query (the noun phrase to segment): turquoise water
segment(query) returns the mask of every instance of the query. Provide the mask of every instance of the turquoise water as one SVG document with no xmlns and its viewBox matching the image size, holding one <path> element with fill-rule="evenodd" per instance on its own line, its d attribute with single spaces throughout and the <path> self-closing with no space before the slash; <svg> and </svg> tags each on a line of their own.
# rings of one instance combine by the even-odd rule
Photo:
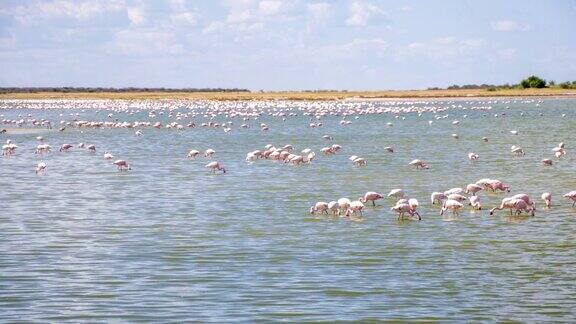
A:
<svg viewBox="0 0 576 324">
<path fill-rule="evenodd" d="M 5 321 L 75 322 L 134 321 L 172 322 L 191 321 L 319 321 L 383 319 L 457 321 L 574 321 L 576 315 L 576 209 L 561 195 L 576 188 L 575 161 L 576 99 L 518 100 L 468 100 L 407 103 L 373 102 L 341 102 L 331 108 L 354 107 L 448 107 L 440 112 L 358 115 L 347 116 L 353 124 L 341 126 L 342 115 L 321 117 L 322 127 L 309 128 L 310 117 L 303 115 L 305 103 L 261 103 L 262 117 L 245 121 L 219 114 L 211 119 L 217 122 L 233 121 L 230 132 L 200 126 L 212 118 L 203 112 L 226 104 L 177 102 L 147 103 L 148 107 L 161 106 L 165 114 L 151 117 L 142 103 L 129 103 L 124 111 L 90 108 L 101 104 L 64 102 L 50 103 L 51 109 L 36 109 L 39 104 L 0 102 L 0 119 L 47 118 L 55 127 L 51 130 L 28 126 L 0 125 L 8 130 L 0 140 L 10 139 L 19 146 L 15 156 L 0 158 L 0 320 Z M 484 209 L 497 206 L 504 196 L 525 192 L 537 201 L 536 217 L 509 217 L 505 211 L 490 217 L 487 210 L 473 212 L 467 206 L 458 217 L 440 217 L 439 207 L 429 205 L 430 192 L 465 186 L 485 177 L 500 179 L 511 186 L 512 193 L 479 193 Z M 366 206 L 363 218 L 350 219 L 308 215 L 311 204 L 346 197 L 356 199 L 366 191 L 386 192 L 401 187 L 410 196 L 418 199 L 423 220 L 398 221 L 390 209 L 394 200 L 379 201 L 377 207 Z M 57 131 L 60 121 L 97 120 L 184 122 L 188 119 L 176 120 L 176 112 L 200 112 L 194 119 L 197 127 L 184 130 L 141 128 L 143 136 L 135 136 L 134 129 L 80 129 L 69 126 L 64 132 Z M 308 147 L 318 154 L 312 164 L 297 167 L 265 160 L 245 163 L 246 153 L 270 143 L 278 147 L 291 143 L 297 152 Z M 188 150 L 216 149 L 215 159 L 224 164 L 228 173 L 213 175 L 204 168 L 207 158 L 186 159 Z M 101 156 L 105 150 L 131 163 L 132 171 L 120 172 Z M 62 143 L 96 144 L 97 154 L 75 147 L 65 154 L 57 151 Z M 54 148 L 41 158 L 33 153 L 39 135 Z M 319 149 L 334 142 L 342 146 L 342 151 L 330 156 L 321 155 Z M 550 149 L 565 141 L 568 154 L 558 162 Z M 429 163 L 430 169 L 417 171 L 406 165 L 416 157 Z M 545 210 L 539 196 L 546 190 L 553 194 L 553 207 Z M 353 167 L 348 156 L 361 155 L 369 163 L 364 167 Z M 514 158 L 510 145 L 522 145 L 527 155 Z M 36 175 L 33 169 L 41 159 L 49 166 L 44 174 Z M 298 113 L 283 119 L 266 114 L 273 110 Z M 470 151 L 480 155 L 479 161 L 470 164 L 467 157 Z M 547 168 L 539 161 L 551 157 L 556 164 Z M 260 131 L 259 123 L 267 123 L 269 131 Z M 394 154 L 383 151 L 386 146 L 394 147 Z M 334 137 L 333 142 L 322 138 L 326 134 Z"/>
</svg>

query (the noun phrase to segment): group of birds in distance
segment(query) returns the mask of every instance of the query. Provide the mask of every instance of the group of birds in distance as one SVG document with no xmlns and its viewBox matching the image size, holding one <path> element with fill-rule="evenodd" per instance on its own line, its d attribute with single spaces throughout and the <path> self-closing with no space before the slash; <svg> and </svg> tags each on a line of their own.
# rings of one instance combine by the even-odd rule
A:
<svg viewBox="0 0 576 324">
<path fill-rule="evenodd" d="M 0 122 L 5 128 L 0 130 L 0 135 L 9 136 L 12 130 L 22 128 L 49 128 L 64 132 L 70 129 L 104 129 L 115 128 L 134 129 L 135 136 L 143 136 L 141 129 L 151 128 L 183 131 L 188 128 L 206 128 L 221 129 L 226 133 L 231 132 L 234 124 L 231 120 L 238 118 L 242 120 L 241 128 L 253 127 L 250 123 L 265 115 L 283 120 L 300 115 L 307 116 L 310 121 L 308 127 L 315 128 L 323 127 L 322 119 L 327 116 L 340 116 L 340 127 L 346 127 L 361 115 L 372 114 L 394 114 L 396 118 L 404 119 L 403 114 L 415 113 L 420 116 L 424 113 L 433 113 L 436 120 L 447 118 L 446 110 L 455 108 L 477 110 L 490 110 L 492 101 L 484 102 L 486 106 L 463 107 L 461 103 L 454 102 L 443 106 L 425 103 L 417 106 L 408 101 L 378 103 L 333 102 L 328 104 L 324 102 L 275 102 L 239 101 L 226 103 L 206 101 L 201 102 L 202 109 L 191 108 L 186 112 L 174 109 L 165 110 L 166 101 L 143 101 L 139 102 L 116 100 L 5 100 L 0 102 L 0 110 L 43 110 L 75 108 L 69 113 L 73 120 L 64 120 L 64 113 L 58 114 L 62 119 L 56 124 L 46 118 L 36 118 L 30 113 L 19 113 L 15 119 L 9 119 L 0 113 Z M 408 197 L 402 189 L 393 189 L 387 195 L 370 190 L 356 200 L 341 198 L 336 200 L 315 202 L 309 209 L 309 214 L 351 218 L 362 214 L 365 204 L 370 203 L 375 207 L 378 200 L 389 199 L 396 201 L 390 210 L 398 214 L 398 219 L 412 218 L 423 219 L 418 212 L 419 201 L 415 198 Z M 510 187 L 499 179 L 483 178 L 462 188 L 458 187 L 441 192 L 433 192 L 430 196 L 430 204 L 439 204 L 441 216 L 448 211 L 457 216 L 466 204 L 476 211 L 483 208 L 478 194 L 482 191 L 499 192 L 510 192 Z M 291 144 L 276 147 L 270 143 L 262 148 L 248 152 L 245 159 L 248 164 L 261 160 L 269 160 L 289 165 L 311 164 L 316 157 L 316 153 L 308 147 L 297 153 Z M 534 199 L 523 192 L 502 199 L 500 205 L 490 209 L 490 216 L 497 211 L 508 209 L 511 215 L 535 215 L 536 204 Z M 163 124 L 159 121 L 119 121 L 118 114 L 134 115 L 145 110 L 151 120 L 162 115 L 174 121 Z M 76 147 L 96 155 L 96 145 L 83 143 L 64 143 L 59 146 L 59 152 L 64 153 Z M 109 152 L 103 152 L 103 158 L 110 161 L 120 171 L 127 171 L 132 169 L 125 159 L 117 159 Z M 217 152 L 213 148 L 202 151 L 192 148 L 185 157 L 193 160 L 201 156 L 211 160 Z M 83 112 L 87 109 L 95 109 L 98 114 L 104 112 L 104 120 L 81 120 L 77 108 Z M 40 156 L 50 153 L 52 149 L 42 136 L 36 136 L 38 143 L 33 153 Z M 8 158 L 17 154 L 18 145 L 8 138 L 2 148 L 2 156 Z M 217 161 L 211 161 L 204 166 L 212 173 L 227 173 L 225 166 Z M 320 148 L 321 155 L 335 155 L 343 148 L 337 143 Z M 555 159 L 562 159 L 567 153 L 566 144 L 560 143 L 551 150 Z M 367 159 L 357 155 L 352 155 L 348 158 L 353 166 L 360 167 L 367 165 Z M 408 165 L 417 169 L 428 169 L 429 165 L 424 160 L 414 159 Z M 48 166 L 43 160 L 35 165 L 34 172 L 40 175 L 47 172 Z M 513 144 L 510 149 L 511 155 L 522 156 L 526 154 L 522 147 Z M 547 208 L 551 207 L 552 193 L 544 192 L 540 197 Z M 572 200 L 572 207 L 576 206 L 576 190 L 563 194 L 565 198 Z M 479 159 L 479 154 L 470 151 L 468 158 L 472 163 Z M 551 158 L 541 159 L 542 165 L 549 166 L 555 163 Z M 267 132 L 271 127 L 265 123 L 259 123 L 260 131 Z M 179 107 L 190 102 L 186 101 L 172 101 L 172 106 Z M 217 117 L 224 117 L 230 121 L 220 123 L 213 121 Z M 204 117 L 208 121 L 197 124 L 193 121 Z M 394 147 L 384 147 L 384 151 L 394 153 Z M 324 140 L 333 141 L 333 136 L 323 135 Z M 518 136 L 518 130 L 510 130 L 510 134 Z M 458 125 L 461 121 L 453 120 L 452 125 Z M 388 122 L 386 127 L 392 127 L 394 123 Z M 488 138 L 483 136 L 482 141 L 488 142 Z M 458 138 L 459 134 L 455 133 L 451 137 Z M 435 123 L 430 119 L 429 124 Z"/>
</svg>

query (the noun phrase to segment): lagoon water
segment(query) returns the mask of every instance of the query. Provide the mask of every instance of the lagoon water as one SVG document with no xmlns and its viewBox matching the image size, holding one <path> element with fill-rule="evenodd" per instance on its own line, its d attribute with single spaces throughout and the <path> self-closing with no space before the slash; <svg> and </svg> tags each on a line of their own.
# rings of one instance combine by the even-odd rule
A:
<svg viewBox="0 0 576 324">
<path fill-rule="evenodd" d="M 576 209 L 561 195 L 576 188 L 576 99 L 508 100 L 471 100 L 415 102 L 414 106 L 442 106 L 451 108 L 440 113 L 359 115 L 347 126 L 339 126 L 340 116 L 324 117 L 322 127 L 310 129 L 308 116 L 289 117 L 285 120 L 264 115 L 248 122 L 252 128 L 240 129 L 241 119 L 233 119 L 232 132 L 199 127 L 182 130 L 145 128 L 142 136 L 134 136 L 134 129 L 80 129 L 69 127 L 64 131 L 29 128 L 9 130 L 0 140 L 10 139 L 19 146 L 16 156 L 0 158 L 0 321 L 76 322 L 135 321 L 165 322 L 200 321 L 320 321 L 377 319 L 459 321 L 575 321 L 576 315 Z M 513 194 L 525 192 L 538 201 L 536 217 L 509 217 L 505 211 L 490 217 L 487 210 L 474 212 L 467 208 L 457 217 L 440 217 L 438 206 L 430 206 L 429 193 L 467 185 L 483 177 L 498 178 L 511 186 Z M 367 206 L 362 220 L 308 215 L 308 209 L 315 201 L 329 201 L 344 197 L 355 199 L 367 191 L 387 192 L 398 187 L 419 200 L 422 219 L 398 221 L 390 209 L 394 200 L 380 200 L 377 207 Z M 107 120 L 108 111 L 91 109 L 67 109 L 70 103 L 61 102 L 62 109 L 39 110 L 3 103 L 2 119 L 18 119 L 19 114 L 48 119 L 57 125 L 60 120 Z M 279 147 L 290 143 L 299 151 L 309 146 L 318 154 L 312 164 L 296 167 L 261 159 L 250 165 L 244 161 L 247 152 L 263 148 L 269 142 Z M 225 175 L 212 175 L 205 168 L 206 158 L 186 159 L 188 149 L 216 149 L 215 158 L 228 169 Z M 132 114 L 114 112 L 118 119 L 169 122 L 167 104 L 166 114 L 150 119 L 145 109 Z M 132 171 L 120 172 L 101 157 L 105 150 L 131 163 Z M 57 152 L 60 144 L 82 142 L 97 145 L 96 155 L 76 147 L 65 153 Z M 480 193 L 482 204 L 489 208 L 497 206 L 506 193 Z M 54 150 L 42 157 L 33 154 L 39 134 Z M 569 154 L 557 163 L 550 149 L 564 141 Z M 333 156 L 320 155 L 320 148 L 331 143 L 339 143 L 344 148 Z M 426 161 L 431 169 L 415 171 L 406 164 L 416 157 Z M 539 196 L 546 190 L 553 194 L 553 208 L 545 210 Z M 368 159 L 367 167 L 353 167 L 347 158 L 356 154 Z M 46 174 L 36 175 L 33 170 L 40 158 L 49 165 Z M 521 145 L 527 153 L 522 158 L 510 155 L 510 145 Z M 467 160 L 469 151 L 481 155 L 474 165 Z M 546 168 L 539 160 L 552 157 L 556 164 Z M 262 121 L 271 127 L 267 133 L 258 128 Z M 393 146 L 395 153 L 385 153 L 384 146 Z M 214 118 L 215 122 L 229 121 L 223 115 Z M 321 138 L 325 133 L 334 137 L 332 142 Z M 379 106 L 386 102 L 359 103 Z M 196 125 L 209 119 L 199 116 Z"/>
</svg>

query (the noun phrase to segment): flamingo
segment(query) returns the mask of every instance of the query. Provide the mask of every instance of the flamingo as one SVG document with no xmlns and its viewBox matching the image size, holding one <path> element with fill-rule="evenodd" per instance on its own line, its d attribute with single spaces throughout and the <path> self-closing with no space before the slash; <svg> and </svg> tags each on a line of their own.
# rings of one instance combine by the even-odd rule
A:
<svg viewBox="0 0 576 324">
<path fill-rule="evenodd" d="M 204 153 L 204 157 L 206 158 L 210 158 L 216 153 L 215 150 L 211 149 L 207 149 Z"/>
<path fill-rule="evenodd" d="M 358 166 L 365 166 L 367 163 L 365 159 L 363 158 L 357 158 L 353 160 L 353 165 Z"/>
<path fill-rule="evenodd" d="M 381 194 L 376 192 L 372 192 L 371 191 L 367 192 L 361 197 L 359 199 L 360 202 L 365 203 L 368 201 L 372 201 L 374 207 L 375 205 L 376 207 L 375 202 L 376 200 L 384 198 L 385 197 Z"/>
<path fill-rule="evenodd" d="M 125 170 L 131 170 L 130 166 L 129 166 L 125 160 L 122 160 L 120 159 L 113 162 L 113 164 L 117 166 L 118 170 L 122 171 Z"/>
<path fill-rule="evenodd" d="M 213 173 L 216 173 L 216 171 L 221 171 L 224 173 L 226 173 L 226 169 L 222 166 L 221 166 L 219 162 L 215 161 L 209 163 L 204 167 L 211 169 L 209 170 Z"/>
<path fill-rule="evenodd" d="M 459 210 L 463 207 L 463 204 L 455 200 L 449 199 L 445 201 L 441 209 L 441 211 L 440 215 L 442 216 L 447 209 L 451 210 L 452 214 L 455 215 L 459 214 Z"/>
<path fill-rule="evenodd" d="M 333 216 L 334 215 L 340 215 L 340 207 L 338 203 L 339 202 L 334 201 L 330 201 L 328 204 L 328 210 L 330 210 Z"/>
<path fill-rule="evenodd" d="M 512 210 L 513 206 L 512 199 L 510 198 L 503 198 L 499 207 L 495 207 L 491 209 L 489 214 L 492 215 L 493 215 L 496 210 L 501 210 L 507 208 L 511 209 L 510 210 L 510 215 L 512 215 Z"/>
<path fill-rule="evenodd" d="M 447 197 L 444 193 L 440 192 L 433 192 L 431 195 L 430 200 L 431 198 L 431 203 L 434 205 L 437 200 L 441 205 L 443 201 L 443 200 L 447 198 Z"/>
<path fill-rule="evenodd" d="M 468 184 L 465 192 L 468 194 L 472 194 L 470 195 L 475 196 L 475 194 L 483 189 L 484 188 L 476 184 Z"/>
<path fill-rule="evenodd" d="M 524 156 L 525 154 L 524 150 L 521 147 L 514 145 L 511 148 L 511 153 L 515 154 L 517 156 Z"/>
<path fill-rule="evenodd" d="M 52 151 L 51 150 L 51 146 L 47 144 L 39 144 L 36 148 L 36 149 L 34 153 L 36 154 L 40 154 L 48 152 Z"/>
<path fill-rule="evenodd" d="M 554 153 L 555 157 L 559 158 L 566 154 L 566 152 L 564 148 L 564 143 L 560 143 L 558 146 L 553 148 L 552 150 Z"/>
<path fill-rule="evenodd" d="M 553 165 L 553 161 L 551 159 L 547 159 L 547 158 L 540 161 L 546 166 L 550 166 Z"/>
<path fill-rule="evenodd" d="M 570 191 L 570 192 L 563 195 L 563 197 L 570 199 L 573 201 L 572 207 L 574 207 L 576 204 L 576 190 L 572 191 Z"/>
<path fill-rule="evenodd" d="M 404 218 L 405 213 L 409 213 L 411 217 L 412 216 L 417 213 L 411 208 L 411 207 L 408 203 L 400 202 L 402 203 L 397 203 L 395 206 L 391 207 L 391 210 L 398 213 L 398 220 L 400 220 Z M 419 214 L 418 215 L 420 221 L 422 219 L 421 218 Z"/>
<path fill-rule="evenodd" d="M 513 216 L 513 208 L 517 216 L 523 211 L 527 212 L 531 211 L 533 217 L 535 211 L 533 207 L 529 208 L 529 204 L 523 199 L 513 198 L 509 198 L 504 198 L 501 203 L 500 207 L 495 207 L 490 210 L 490 215 L 493 215 L 496 210 L 501 210 L 506 208 L 510 209 L 510 215 Z"/>
<path fill-rule="evenodd" d="M 47 167 L 47 164 L 44 162 L 39 162 L 37 165 L 36 170 L 35 168 L 35 173 L 37 174 L 41 172 L 44 173 Z"/>
<path fill-rule="evenodd" d="M 6 142 L 8 144 L 3 145 L 2 148 L 2 155 L 9 156 L 14 155 L 17 147 L 18 149 L 18 146 L 11 142 L 12 141 L 8 139 Z"/>
<path fill-rule="evenodd" d="M 477 196 L 473 196 L 469 198 L 470 204 L 475 210 L 480 210 L 482 209 L 479 197 Z"/>
<path fill-rule="evenodd" d="M 472 162 L 477 161 L 479 157 L 479 155 L 473 152 L 470 152 L 468 155 L 469 160 Z"/>
<path fill-rule="evenodd" d="M 410 207 L 412 217 L 415 213 L 417 215 L 419 220 L 421 220 L 422 219 L 420 215 L 416 210 L 419 205 L 419 204 L 418 200 L 414 198 L 410 198 L 409 200 L 408 198 L 408 204 Z"/>
<path fill-rule="evenodd" d="M 350 206 L 351 201 L 347 198 L 339 198 L 337 202 L 341 210 L 347 211 L 347 210 Z"/>
<path fill-rule="evenodd" d="M 362 209 L 364 208 L 364 204 L 361 202 L 357 200 L 350 202 L 350 205 L 347 210 L 345 216 L 350 217 L 350 216 L 356 214 L 358 211 L 360 214 L 360 216 L 364 216 L 362 214 Z"/>
<path fill-rule="evenodd" d="M 103 159 L 109 160 L 115 157 L 110 153 L 109 152 L 105 152 L 103 156 L 105 158 Z"/>
<path fill-rule="evenodd" d="M 387 197 L 402 198 L 406 197 L 405 196 L 404 191 L 401 189 L 393 189 L 388 193 Z"/>
<path fill-rule="evenodd" d="M 551 193 L 547 192 L 545 192 L 541 194 L 541 199 L 544 200 L 546 207 L 549 208 L 551 207 L 551 197 L 552 199 Z"/>
<path fill-rule="evenodd" d="M 409 163 L 410 166 L 415 166 L 416 169 L 429 169 L 429 166 L 425 163 L 417 158 Z"/>
<path fill-rule="evenodd" d="M 492 190 L 494 192 L 497 190 L 505 191 L 510 192 L 510 187 L 499 180 L 489 180 L 487 184 L 488 188 Z"/>
<path fill-rule="evenodd" d="M 198 156 L 200 152 L 196 150 L 193 149 L 188 152 L 187 157 L 193 159 L 197 157 L 197 154 Z"/>
<path fill-rule="evenodd" d="M 311 207 L 309 211 L 311 215 L 312 214 L 322 212 L 326 214 L 328 214 L 328 203 L 324 202 L 317 202 L 316 204 Z"/>
<path fill-rule="evenodd" d="M 67 144 L 62 144 L 59 150 L 60 152 L 67 151 L 71 148 L 73 147 L 73 145 L 66 143 Z"/>
</svg>

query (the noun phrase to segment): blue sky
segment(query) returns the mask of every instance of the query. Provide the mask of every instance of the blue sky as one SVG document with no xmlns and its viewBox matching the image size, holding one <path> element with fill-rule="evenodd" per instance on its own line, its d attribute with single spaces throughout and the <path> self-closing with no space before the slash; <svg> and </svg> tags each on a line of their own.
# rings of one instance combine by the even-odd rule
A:
<svg viewBox="0 0 576 324">
<path fill-rule="evenodd" d="M 514 83 L 531 73 L 557 81 L 576 80 L 576 1 L 388 1 L 368 0 L 346 1 L 260 0 L 170 1 L 81 1 L 0 1 L 0 86 L 225 87 L 274 90 L 323 89 L 414 89 L 472 83 Z"/>
</svg>

